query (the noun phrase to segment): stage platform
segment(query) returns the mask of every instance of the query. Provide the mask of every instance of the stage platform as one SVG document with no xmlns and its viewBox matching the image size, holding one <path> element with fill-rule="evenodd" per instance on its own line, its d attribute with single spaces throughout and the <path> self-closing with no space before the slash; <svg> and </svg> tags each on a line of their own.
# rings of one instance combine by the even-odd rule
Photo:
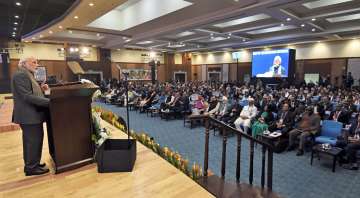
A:
<svg viewBox="0 0 360 198">
<path fill-rule="evenodd" d="M 43 161 L 47 163 L 52 170 L 50 174 L 39 176 L 25 177 L 23 171 L 22 149 L 21 130 L 16 131 L 0 133 L 0 197 L 74 197 L 78 198 L 83 197 L 137 197 L 141 198 L 148 197 L 177 197 L 181 198 L 190 197 L 198 197 L 204 198 L 213 196 L 191 179 L 164 160 L 147 148 L 138 143 L 137 160 L 133 172 L 129 173 L 112 173 L 98 174 L 96 164 L 91 164 L 75 170 L 56 175 L 54 175 L 48 150 L 47 137 L 44 138 Z M 106 124 L 106 129 L 112 132 L 112 138 L 126 138 L 125 134 L 121 132 L 109 124 Z"/>
</svg>

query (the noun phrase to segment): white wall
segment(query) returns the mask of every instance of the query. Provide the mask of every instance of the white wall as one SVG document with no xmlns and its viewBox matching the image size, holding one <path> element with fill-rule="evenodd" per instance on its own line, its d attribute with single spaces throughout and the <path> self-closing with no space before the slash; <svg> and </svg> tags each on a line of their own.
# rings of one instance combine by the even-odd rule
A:
<svg viewBox="0 0 360 198">
<path fill-rule="evenodd" d="M 112 62 L 116 62 L 135 63 L 148 63 L 150 60 L 150 56 L 149 58 L 150 51 L 132 50 L 122 49 L 120 50 L 112 50 L 111 53 L 111 58 Z M 164 54 L 160 52 L 160 53 L 158 52 L 155 59 L 160 61 L 160 63 L 164 63 Z"/>
<path fill-rule="evenodd" d="M 58 49 L 62 48 L 65 46 L 61 44 L 52 44 L 30 43 L 23 43 L 20 45 L 23 45 L 22 50 L 18 51 L 11 50 L 10 53 L 10 59 L 19 59 L 29 57 L 34 57 L 40 60 L 65 60 L 64 54 L 59 52 Z M 86 61 L 98 61 L 97 52 L 97 48 L 89 47 L 89 55 L 88 55 L 82 58 Z M 13 42 L 10 46 L 14 46 Z"/>
<path fill-rule="evenodd" d="M 335 58 L 360 57 L 360 39 L 355 40 L 337 41 L 307 44 L 297 45 L 293 45 L 273 48 L 289 48 L 296 49 L 296 59 L 312 59 Z M 230 52 L 220 52 L 218 53 L 211 53 L 197 54 L 193 54 L 192 63 L 193 65 L 210 64 L 233 63 L 237 61 L 233 60 Z M 241 50 L 240 53 L 241 53 L 240 57 L 239 62 L 251 62 L 251 50 Z M 260 48 L 256 50 L 261 50 Z"/>
</svg>

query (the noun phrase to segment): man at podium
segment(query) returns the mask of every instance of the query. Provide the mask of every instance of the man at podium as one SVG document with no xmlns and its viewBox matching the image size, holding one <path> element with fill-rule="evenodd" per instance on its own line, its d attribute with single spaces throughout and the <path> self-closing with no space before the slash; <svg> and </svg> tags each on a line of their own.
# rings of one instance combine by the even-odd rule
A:
<svg viewBox="0 0 360 198">
<path fill-rule="evenodd" d="M 40 164 L 42 149 L 44 131 L 43 130 L 43 123 L 45 120 L 44 108 L 48 108 L 49 104 L 49 99 L 44 97 L 43 91 L 48 90 L 49 89 L 48 85 L 44 84 L 39 85 L 35 79 L 34 74 L 38 65 L 37 60 L 32 57 L 19 60 L 18 69 L 13 76 L 11 84 L 14 101 L 13 118 L 13 122 L 19 124 L 22 130 L 23 149 L 24 167 L 25 176 L 40 175 L 49 172 L 49 170 L 44 163 Z"/>
</svg>

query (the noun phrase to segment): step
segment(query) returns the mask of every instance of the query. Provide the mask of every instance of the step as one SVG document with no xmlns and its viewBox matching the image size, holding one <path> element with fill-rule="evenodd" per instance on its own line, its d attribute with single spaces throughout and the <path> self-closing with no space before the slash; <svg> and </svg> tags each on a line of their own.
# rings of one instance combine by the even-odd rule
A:
<svg viewBox="0 0 360 198">
<path fill-rule="evenodd" d="M 210 193 L 219 198 L 233 198 L 237 197 L 252 198 L 280 198 L 280 196 L 276 194 L 276 193 L 266 189 L 264 189 L 247 184 L 243 184 L 231 183 L 226 181 L 219 177 L 215 175 L 211 175 L 213 176 L 206 177 L 202 177 L 196 181 L 201 185 L 201 186 L 210 192 Z"/>
</svg>

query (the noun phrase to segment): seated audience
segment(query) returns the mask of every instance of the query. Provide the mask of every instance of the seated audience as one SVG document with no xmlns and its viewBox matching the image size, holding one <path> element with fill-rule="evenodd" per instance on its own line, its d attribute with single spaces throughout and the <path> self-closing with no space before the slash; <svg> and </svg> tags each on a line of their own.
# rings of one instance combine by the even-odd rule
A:
<svg viewBox="0 0 360 198">
<path fill-rule="evenodd" d="M 319 133 L 320 129 L 320 117 L 319 115 L 314 113 L 313 111 L 313 107 L 310 106 L 306 108 L 306 111 L 301 120 L 297 128 L 294 129 L 289 132 L 289 145 L 287 149 L 288 151 L 294 149 L 295 145 L 295 141 L 299 136 L 300 140 L 297 155 L 298 156 L 300 156 L 304 154 L 304 150 L 305 144 L 308 140 L 308 138 L 313 137 Z"/>
<path fill-rule="evenodd" d="M 240 131 L 244 133 L 248 133 L 248 131 L 251 126 L 251 124 L 252 120 L 256 117 L 257 113 L 257 109 L 255 105 L 254 104 L 254 100 L 253 98 L 249 98 L 248 100 L 249 104 L 244 107 L 241 112 L 239 118 L 236 119 L 234 123 L 236 128 Z M 243 128 L 243 129 L 241 128 L 242 126 Z"/>
<path fill-rule="evenodd" d="M 278 113 L 276 121 L 269 127 L 269 130 L 273 132 L 274 131 L 281 131 L 282 134 L 286 134 L 287 133 L 292 129 L 294 124 L 294 120 L 293 113 L 289 111 L 289 105 L 288 103 L 284 103 L 282 106 L 281 112 L 280 110 L 279 113 Z"/>
<path fill-rule="evenodd" d="M 256 120 L 252 126 L 252 136 L 255 137 L 260 134 L 261 134 L 265 131 L 268 130 L 269 126 L 272 122 L 274 119 L 273 115 L 269 107 L 270 106 L 265 105 L 263 108 L 263 111 L 257 121 Z"/>
</svg>

